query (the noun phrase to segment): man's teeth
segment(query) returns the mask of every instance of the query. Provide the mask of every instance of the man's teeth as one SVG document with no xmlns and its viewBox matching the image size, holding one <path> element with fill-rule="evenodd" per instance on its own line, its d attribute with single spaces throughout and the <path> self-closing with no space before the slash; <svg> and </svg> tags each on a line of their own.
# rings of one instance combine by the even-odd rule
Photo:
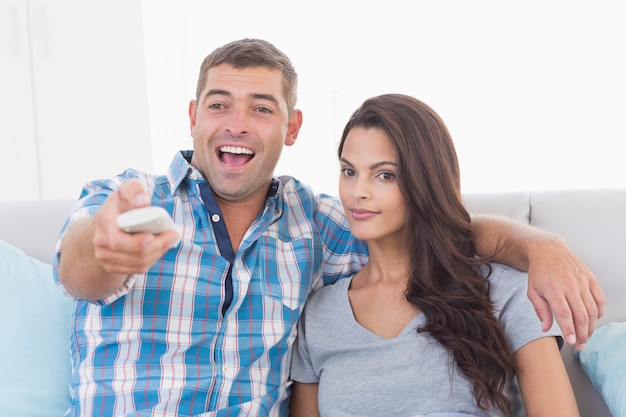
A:
<svg viewBox="0 0 626 417">
<path fill-rule="evenodd" d="M 242 147 L 228 146 L 224 146 L 220 148 L 220 151 L 225 153 L 242 154 L 248 154 L 253 155 L 254 153 L 249 149 Z"/>
</svg>

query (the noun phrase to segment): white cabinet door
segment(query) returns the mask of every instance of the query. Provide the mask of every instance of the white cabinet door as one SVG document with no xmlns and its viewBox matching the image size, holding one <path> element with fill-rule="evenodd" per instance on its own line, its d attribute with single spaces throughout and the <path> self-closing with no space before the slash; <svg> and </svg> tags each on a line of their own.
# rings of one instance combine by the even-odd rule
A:
<svg viewBox="0 0 626 417">
<path fill-rule="evenodd" d="M 40 189 L 38 157 L 35 128 L 31 64 L 29 44 L 28 17 L 27 3 L 23 0 L 0 0 L 0 200 L 31 200 L 40 198 Z"/>
<path fill-rule="evenodd" d="M 130 166 L 148 170 L 152 169 L 146 84 L 142 17 L 140 0 L 29 0 L 35 99 L 35 112 L 37 123 L 42 189 L 42 198 L 77 197 L 83 184 L 92 178 L 105 178 L 118 173 Z"/>
<path fill-rule="evenodd" d="M 152 164 L 141 5 L 141 0 L 0 0 L 2 6 L 0 27 L 3 32 L 0 58 L 2 65 L 0 110 L 2 115 L 0 155 L 1 192 L 13 194 L 2 199 L 61 198 L 76 198 L 85 182 L 92 179 L 110 177 L 130 166 L 152 171 Z"/>
</svg>

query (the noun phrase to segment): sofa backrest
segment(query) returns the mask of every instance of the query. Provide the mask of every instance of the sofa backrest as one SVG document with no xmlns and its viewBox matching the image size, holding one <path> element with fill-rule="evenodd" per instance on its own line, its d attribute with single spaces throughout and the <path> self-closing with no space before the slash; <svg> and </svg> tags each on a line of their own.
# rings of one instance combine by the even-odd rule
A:
<svg viewBox="0 0 626 417">
<path fill-rule="evenodd" d="M 619 320 L 626 320 L 626 303 L 621 302 L 626 290 L 626 278 L 622 262 L 626 257 L 626 214 L 626 189 L 601 189 L 597 190 L 570 190 L 500 193 L 468 194 L 464 196 L 466 206 L 471 213 L 483 213 L 503 215 L 564 236 L 577 253 L 590 267 L 599 279 L 608 298 L 606 314 L 599 324 Z M 75 201 L 67 199 L 17 202 L 0 202 L 0 239 L 21 249 L 29 255 L 47 263 L 51 263 L 58 235 Z"/>
<path fill-rule="evenodd" d="M 68 199 L 58 200 L 24 201 L 16 202 L 0 202 L 0 239 L 22 250 L 28 255 L 47 263 L 52 263 L 56 244 L 61 229 L 76 201 Z"/>
<path fill-rule="evenodd" d="M 474 194 L 465 196 L 466 206 L 471 213 L 483 213 L 504 215 L 561 235 L 590 268 L 598 279 L 607 297 L 607 304 L 605 313 L 598 323 L 598 327 L 611 322 L 626 322 L 626 304 L 623 300 L 626 293 L 626 273 L 623 267 L 623 262 L 626 257 L 626 245 L 624 241 L 626 234 L 626 189 L 590 189 L 588 190 L 568 190 L 489 194 Z M 593 389 L 591 383 L 574 357 L 574 352 L 572 346 L 566 345 L 561 352 L 576 394 L 581 416 L 597 417 L 612 416 L 600 395 Z"/>
<path fill-rule="evenodd" d="M 534 192 L 530 194 L 532 211 L 531 216 L 531 224 L 538 227 L 564 236 L 570 245 L 592 270 L 601 283 L 607 298 L 607 306 L 605 314 L 598 324 L 626 320 L 626 304 L 623 299 L 626 294 L 626 270 L 623 265 L 626 258 L 626 189 L 598 189 L 581 191 L 567 190 L 547 192 Z"/>
<path fill-rule="evenodd" d="M 505 216 L 563 235 L 580 257 L 588 264 L 599 280 L 607 297 L 607 312 L 598 325 L 614 321 L 626 321 L 626 304 L 622 301 L 626 293 L 626 279 L 622 262 L 626 257 L 626 246 L 623 242 L 626 230 L 626 189 L 603 189 L 471 194 L 464 195 L 465 203 L 470 213 L 485 213 Z M 75 202 L 71 200 L 47 200 L 22 202 L 0 202 L 0 239 L 23 250 L 29 255 L 47 263 L 51 263 L 59 232 Z M 612 417 L 606 405 L 594 388 L 574 357 L 572 346 L 567 345 L 561 351 L 578 400 L 581 417 Z"/>
</svg>

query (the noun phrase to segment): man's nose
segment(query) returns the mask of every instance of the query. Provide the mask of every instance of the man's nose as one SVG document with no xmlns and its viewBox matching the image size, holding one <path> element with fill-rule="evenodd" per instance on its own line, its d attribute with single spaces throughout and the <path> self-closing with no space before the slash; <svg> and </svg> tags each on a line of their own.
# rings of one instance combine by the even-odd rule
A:
<svg viewBox="0 0 626 417">
<path fill-rule="evenodd" d="M 227 123 L 224 129 L 229 133 L 234 136 L 239 136 L 245 134 L 249 131 L 249 121 L 248 119 L 249 115 L 247 111 L 243 109 L 232 108 L 227 119 Z"/>
</svg>

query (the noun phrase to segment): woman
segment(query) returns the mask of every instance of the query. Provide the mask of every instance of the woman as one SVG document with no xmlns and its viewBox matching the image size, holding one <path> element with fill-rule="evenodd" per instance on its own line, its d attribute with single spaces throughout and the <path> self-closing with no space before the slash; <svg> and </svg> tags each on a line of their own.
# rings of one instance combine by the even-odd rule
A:
<svg viewBox="0 0 626 417">
<path fill-rule="evenodd" d="M 526 295 L 526 274 L 477 256 L 471 240 L 470 218 L 462 203 L 458 162 L 451 137 L 443 121 L 429 106 L 410 96 L 394 94 L 370 98 L 353 114 L 344 130 L 338 152 L 341 165 L 339 193 L 354 236 L 367 242 L 370 261 L 353 277 L 318 290 L 307 303 L 300 321 L 292 365 L 293 382 L 290 416 L 420 416 L 424 415 L 501 416 L 579 416 L 574 395 L 559 353 L 560 333 L 556 327 L 545 333 Z"/>
</svg>

